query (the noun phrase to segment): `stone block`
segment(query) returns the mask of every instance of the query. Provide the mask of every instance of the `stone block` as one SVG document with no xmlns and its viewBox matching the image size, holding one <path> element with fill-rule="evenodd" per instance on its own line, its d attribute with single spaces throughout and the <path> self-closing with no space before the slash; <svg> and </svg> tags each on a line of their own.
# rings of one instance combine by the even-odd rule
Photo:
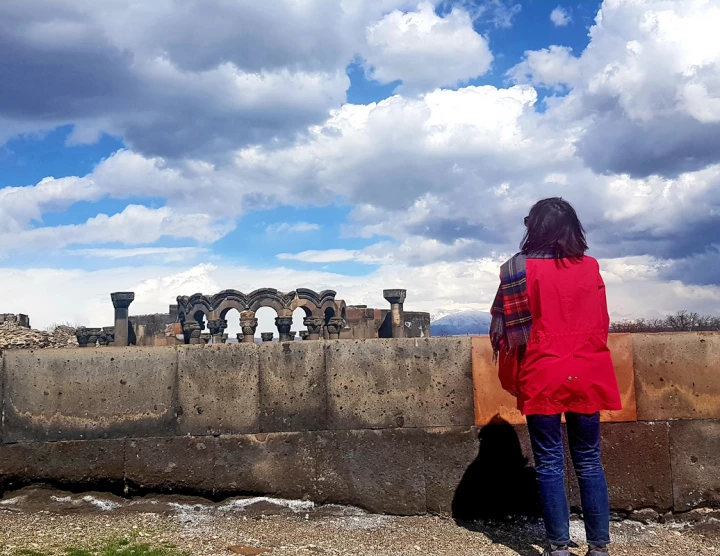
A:
<svg viewBox="0 0 720 556">
<path fill-rule="evenodd" d="M 315 462 L 313 438 L 310 432 L 301 433 L 279 433 L 248 435 L 222 436 L 217 440 L 214 489 L 216 493 L 229 494 L 251 494 L 272 495 L 289 499 L 315 499 Z"/>
<path fill-rule="evenodd" d="M 323 342 L 315 341 L 300 342 L 266 343 L 259 347 L 260 420 L 259 424 L 261 432 L 287 432 L 325 429 L 327 425 L 327 395 L 325 377 L 325 352 Z"/>
<path fill-rule="evenodd" d="M 539 515 L 539 503 L 531 444 L 526 426 L 510 424 L 498 418 L 482 428 L 473 428 L 470 435 L 464 433 L 428 435 L 425 448 L 428 509 L 435 512 L 438 507 L 444 514 L 450 499 L 452 517 L 462 520 L 489 519 L 502 519 L 512 515 Z M 463 436 L 471 436 L 464 443 Z M 447 461 L 443 469 L 443 458 Z"/>
<path fill-rule="evenodd" d="M 617 411 L 601 411 L 601 422 L 625 422 L 637 420 L 637 410 L 635 390 L 635 383 L 633 361 L 633 343 L 631 334 L 609 334 L 608 344 L 616 374 L 622 405 L 622 409 Z"/>
<path fill-rule="evenodd" d="M 720 370 L 720 333 L 672 333 L 668 334 L 633 334 L 633 342 L 638 420 L 697 419 L 720 419 L 720 381 L 718 377 Z"/>
<path fill-rule="evenodd" d="M 472 337 L 472 361 L 474 392 L 475 424 L 482 427 L 496 417 L 512 424 L 526 424 L 526 419 L 517 408 L 517 399 L 501 388 L 498 376 L 498 364 L 492 362 L 492 349 L 489 337 L 485 336 Z M 608 342 L 615 369 L 623 407 L 620 411 L 601 411 L 601 421 L 608 422 L 636 421 L 637 417 L 633 363 L 632 338 L 631 334 L 611 334 Z"/>
<path fill-rule="evenodd" d="M 259 392 L 258 347 L 253 344 L 236 344 L 205 346 L 185 346 L 178 349 L 178 429 L 181 434 L 201 435 L 208 434 L 259 433 Z"/>
<path fill-rule="evenodd" d="M 0 485 L 4 488 L 16 488 L 35 483 L 46 483 L 62 487 L 80 487 L 86 490 L 102 490 L 117 491 L 122 489 L 124 476 L 124 452 L 125 440 L 92 440 L 80 441 L 7 444 L 0 445 Z"/>
<path fill-rule="evenodd" d="M 472 364 L 475 425 L 483 426 L 489 423 L 494 419 L 500 419 L 507 423 L 516 425 L 525 424 L 526 420 L 517 408 L 517 399 L 502 388 L 498 375 L 498 365 L 492 361 L 493 356 L 492 347 L 488 336 L 473 336 L 472 341 Z"/>
<path fill-rule="evenodd" d="M 415 339 L 349 340 L 325 343 L 328 398 L 328 429 L 342 429 L 450 426 L 469 426 L 473 425 L 471 351 L 470 338 L 429 338 Z"/>
<path fill-rule="evenodd" d="M 400 515 L 416 515 L 426 512 L 425 478 L 423 472 L 423 431 L 415 429 L 387 429 L 379 430 L 332 431 L 314 433 L 317 458 L 317 494 L 319 502 L 355 505 L 373 512 Z"/>
<path fill-rule="evenodd" d="M 153 348 L 127 347 L 119 348 L 43 350 L 11 352 L 5 352 L 5 390 L 3 394 L 5 418 L 3 424 L 5 442 L 78 440 L 131 436 L 138 437 L 155 435 L 164 436 L 172 434 L 175 421 L 174 404 L 177 363 L 177 351 L 172 348 Z"/>
<path fill-rule="evenodd" d="M 428 512 L 439 514 L 452 515 L 461 519 L 463 511 L 453 512 L 453 503 L 457 494 L 463 499 L 465 492 L 458 493 L 458 488 L 466 474 L 478 457 L 478 429 L 471 427 L 443 427 L 426 429 L 424 443 L 424 469 L 426 485 L 426 506 Z M 468 500 L 475 498 L 475 488 L 467 488 Z"/>
<path fill-rule="evenodd" d="M 147 438 L 127 441 L 125 461 L 126 480 L 131 490 L 145 491 L 211 493 L 213 489 L 213 475 L 216 441 L 214 437 L 176 437 L 172 438 Z"/>
<path fill-rule="evenodd" d="M 720 420 L 684 420 L 670 422 L 670 440 L 674 493 L 674 511 L 683 511 L 702 506 L 720 506 Z"/>
<path fill-rule="evenodd" d="M 644 508 L 654 508 L 660 510 L 672 509 L 673 503 L 673 492 L 667 423 L 607 423 L 603 425 L 601 446 L 603 463 L 607 480 L 612 510 L 629 511 Z M 580 499 L 578 482 L 568 453 L 566 463 L 568 474 L 569 497 L 573 507 L 580 507 Z"/>
</svg>

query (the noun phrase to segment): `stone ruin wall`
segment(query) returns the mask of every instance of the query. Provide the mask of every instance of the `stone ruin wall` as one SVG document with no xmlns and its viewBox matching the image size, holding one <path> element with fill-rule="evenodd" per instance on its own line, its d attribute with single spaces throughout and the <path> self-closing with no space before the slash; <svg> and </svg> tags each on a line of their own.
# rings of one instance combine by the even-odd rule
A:
<svg viewBox="0 0 720 556">
<path fill-rule="evenodd" d="M 32 349 L 78 347 L 75 328 L 68 326 L 56 326 L 50 331 L 31 330 L 29 316 L 22 314 L 7 314 L 0 314 L 0 350 L 15 349 Z"/>
<path fill-rule="evenodd" d="M 500 511 L 504 513 L 536 513 L 531 450 L 526 426 L 511 397 L 500 388 L 487 337 L 466 337 L 285 342 L 202 346 L 99 348 L 68 350 L 6 351 L 0 356 L 3 421 L 0 430 L 0 487 L 6 490 L 40 482 L 71 489 L 102 489 L 118 493 L 177 492 L 221 497 L 244 493 L 354 505 L 376 512 L 407 515 L 429 512 L 466 517 Z M 705 507 L 720 507 L 720 333 L 677 333 L 644 335 L 612 334 L 609 341 L 625 409 L 603 414 L 603 449 L 613 511 L 684 512 Z M 577 483 L 571 474 L 567 484 L 573 506 L 579 506 Z"/>
<path fill-rule="evenodd" d="M 134 297 L 133 292 L 118 292 L 111 294 L 115 312 L 115 326 L 96 328 L 79 327 L 77 331 L 77 340 L 80 346 L 167 346 L 187 344 L 218 344 L 240 342 L 254 343 L 258 323 L 255 312 L 263 307 L 271 307 L 278 314 L 275 322 L 279 334 L 261 333 L 262 341 L 277 339 L 282 342 L 298 339 L 296 331 L 292 331 L 294 310 L 301 309 L 305 315 L 303 324 L 307 329 L 300 331 L 300 340 L 334 339 L 421 338 L 430 336 L 430 313 L 404 311 L 406 289 L 384 290 L 383 294 L 390 305 L 390 309 L 375 309 L 362 305 L 347 305 L 345 301 L 336 299 L 336 292 L 331 290 L 317 292 L 303 287 L 286 293 L 268 287 L 245 294 L 236 290 L 225 290 L 213 295 L 195 294 L 191 296 L 179 296 L 176 304 L 170 306 L 167 314 L 131 315 L 129 309 Z M 227 313 L 234 308 L 240 315 L 240 325 L 243 332 L 231 339 L 224 333 L 228 326 Z M 117 330 L 128 331 L 122 339 L 117 336 Z"/>
</svg>

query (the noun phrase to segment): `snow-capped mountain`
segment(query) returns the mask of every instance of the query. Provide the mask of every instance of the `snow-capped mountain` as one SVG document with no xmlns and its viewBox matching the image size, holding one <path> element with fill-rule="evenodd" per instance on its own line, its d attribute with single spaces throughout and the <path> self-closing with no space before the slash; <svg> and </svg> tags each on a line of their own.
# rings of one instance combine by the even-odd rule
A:
<svg viewBox="0 0 720 556">
<path fill-rule="evenodd" d="M 484 312 L 477 310 L 464 310 L 452 313 L 444 311 L 440 311 L 433 316 L 431 323 L 431 336 L 449 336 L 473 334 L 486 334 L 489 332 L 491 317 L 489 313 Z"/>
</svg>

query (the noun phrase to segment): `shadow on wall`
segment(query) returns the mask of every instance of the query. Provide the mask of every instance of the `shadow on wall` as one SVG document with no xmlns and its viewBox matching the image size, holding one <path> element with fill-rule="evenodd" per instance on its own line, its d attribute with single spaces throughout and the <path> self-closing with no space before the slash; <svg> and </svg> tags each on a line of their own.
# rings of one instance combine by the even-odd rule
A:
<svg viewBox="0 0 720 556">
<path fill-rule="evenodd" d="M 535 539 L 521 538 L 510 529 L 490 522 L 507 520 L 512 516 L 524 516 L 537 517 L 541 515 L 535 471 L 522 451 L 520 440 L 514 427 L 497 415 L 479 431 L 479 454 L 465 472 L 456 490 L 452 504 L 452 516 L 458 525 L 475 532 L 482 532 L 495 543 L 504 545 L 522 555 L 539 554 L 533 544 L 542 544 L 542 535 Z"/>
</svg>

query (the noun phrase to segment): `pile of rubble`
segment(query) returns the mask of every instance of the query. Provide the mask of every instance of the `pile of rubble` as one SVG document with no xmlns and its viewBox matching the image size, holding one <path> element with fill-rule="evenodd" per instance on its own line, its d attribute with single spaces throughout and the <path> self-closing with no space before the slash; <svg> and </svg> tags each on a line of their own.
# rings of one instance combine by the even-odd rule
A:
<svg viewBox="0 0 720 556">
<path fill-rule="evenodd" d="M 0 325 L 0 350 L 13 349 L 62 348 L 78 346 L 74 328 L 67 326 L 58 326 L 48 332 L 35 330 L 21 326 L 16 323 L 10 322 L 5 322 Z"/>
</svg>

